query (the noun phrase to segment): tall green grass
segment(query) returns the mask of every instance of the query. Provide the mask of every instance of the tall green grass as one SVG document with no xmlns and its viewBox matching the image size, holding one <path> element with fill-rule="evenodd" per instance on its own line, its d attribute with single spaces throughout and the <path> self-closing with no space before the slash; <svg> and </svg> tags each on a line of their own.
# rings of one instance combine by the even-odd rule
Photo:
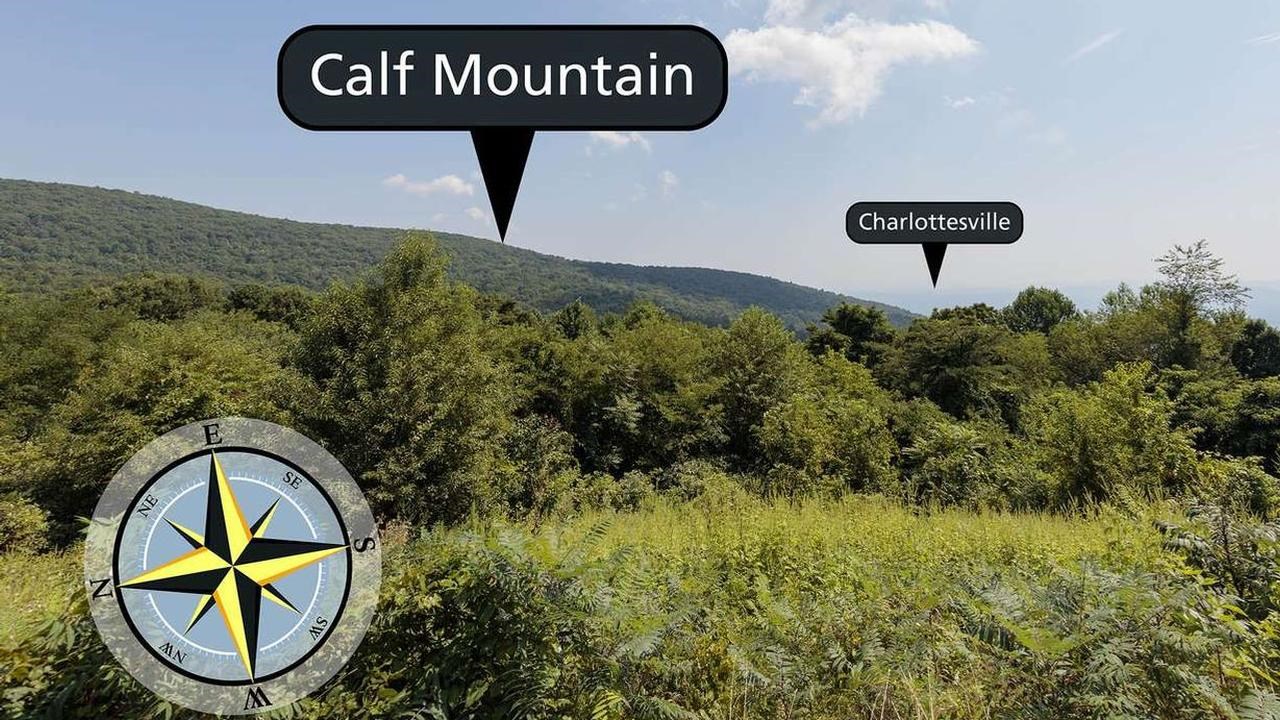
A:
<svg viewBox="0 0 1280 720">
<path fill-rule="evenodd" d="M 42 622 L 66 612 L 76 594 L 80 592 L 80 551 L 76 549 L 66 552 L 39 554 L 20 553 L 0 554 L 0 592 L 4 595 L 0 605 L 0 646 L 12 647 L 36 629 Z"/>
<path fill-rule="evenodd" d="M 1073 717 L 1276 718 L 1273 671 L 1277 666 L 1274 621 L 1247 617 L 1205 577 L 1165 546 L 1155 524 L 1180 515 L 1172 504 L 1075 516 L 920 510 L 873 497 L 769 503 L 732 488 L 718 488 L 688 503 L 652 499 L 634 513 L 591 512 L 538 526 L 476 521 L 450 530 L 387 529 L 383 597 L 373 628 L 341 678 L 283 714 L 310 717 L 535 718 L 906 718 Z M 1 658 L 7 715 L 89 717 L 183 715 L 136 687 L 98 644 L 80 598 L 70 609 L 33 605 L 27 617 L 43 616 L 43 625 L 7 647 Z M 38 582 L 19 558 L 0 561 L 0 581 L 34 598 Z M 65 555 L 41 559 L 55 584 L 75 575 L 76 557 Z"/>
</svg>

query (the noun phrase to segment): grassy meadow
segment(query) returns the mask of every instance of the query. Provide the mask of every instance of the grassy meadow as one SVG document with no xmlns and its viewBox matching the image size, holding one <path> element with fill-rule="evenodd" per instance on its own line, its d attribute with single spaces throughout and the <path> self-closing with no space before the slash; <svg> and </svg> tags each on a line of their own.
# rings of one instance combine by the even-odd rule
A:
<svg viewBox="0 0 1280 720">
<path fill-rule="evenodd" d="M 632 512 L 598 511 L 538 525 L 478 520 L 416 536 L 404 527 L 388 528 L 382 604 L 373 629 L 343 678 L 284 714 L 303 717 L 490 717 L 496 708 L 536 717 L 869 718 L 1102 717 L 1262 717 L 1274 699 L 1262 664 L 1275 649 L 1268 630 L 1220 600 L 1158 527 L 1180 516 L 1172 504 L 1151 504 L 1136 516 L 1112 510 L 1074 516 L 910 507 L 876 496 L 769 503 L 726 483 L 688 501 L 654 497 Z M 104 709 L 158 718 L 184 712 L 156 701 L 119 673 L 103 677 L 97 666 L 106 661 L 77 590 L 80 557 L 75 548 L 56 555 L 5 554 L 0 560 L 0 584 L 17 592 L 2 614 L 10 710 L 18 688 L 40 693 L 42 682 L 71 682 L 95 700 L 93 707 L 51 704 L 44 711 L 67 717 L 100 717 Z M 51 657 L 57 674 L 40 679 Z"/>
</svg>

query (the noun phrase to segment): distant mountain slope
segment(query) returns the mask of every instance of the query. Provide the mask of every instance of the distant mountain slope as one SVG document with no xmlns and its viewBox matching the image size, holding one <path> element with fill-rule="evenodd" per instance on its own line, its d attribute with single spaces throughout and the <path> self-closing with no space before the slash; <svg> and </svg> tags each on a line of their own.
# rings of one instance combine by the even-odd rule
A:
<svg viewBox="0 0 1280 720">
<path fill-rule="evenodd" d="M 298 222 L 218 209 L 139 193 L 71 185 L 0 179 L 0 283 L 19 291 L 67 288 L 109 277 L 148 270 L 209 275 L 232 282 L 285 282 L 318 289 L 337 279 L 349 279 L 383 257 L 402 230 Z M 818 318 L 824 309 L 844 300 L 882 307 L 896 324 L 907 323 L 913 315 L 905 310 L 752 274 L 699 268 L 650 267 L 570 260 L 462 235 L 434 233 L 452 259 L 451 275 L 482 290 L 507 295 L 544 311 L 554 310 L 579 298 L 603 312 L 618 312 L 638 300 L 650 300 L 683 317 L 720 325 L 748 306 L 758 305 L 776 314 L 795 329 Z"/>
</svg>

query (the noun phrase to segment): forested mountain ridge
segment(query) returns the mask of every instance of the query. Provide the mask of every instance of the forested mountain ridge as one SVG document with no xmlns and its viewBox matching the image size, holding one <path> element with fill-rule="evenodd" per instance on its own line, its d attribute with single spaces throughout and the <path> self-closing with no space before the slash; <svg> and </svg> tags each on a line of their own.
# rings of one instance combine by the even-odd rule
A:
<svg viewBox="0 0 1280 720">
<path fill-rule="evenodd" d="M 230 282 L 280 282 L 321 289 L 334 280 L 350 278 L 383 258 L 402 231 L 397 229 L 299 222 L 230 211 L 134 192 L 64 184 L 0 179 L 0 284 L 17 291 L 73 287 L 106 278 L 147 270 L 212 276 Z M 914 315 L 903 309 L 752 274 L 700 268 L 655 267 L 571 260 L 464 235 L 435 233 L 438 242 L 451 257 L 451 275 L 483 291 L 503 294 L 543 311 L 552 311 L 579 299 L 601 312 L 621 312 L 637 301 L 648 300 L 687 319 L 722 325 L 749 306 L 762 306 L 795 330 L 818 320 L 824 310 L 845 301 L 882 308 L 894 324 L 905 325 Z"/>
</svg>

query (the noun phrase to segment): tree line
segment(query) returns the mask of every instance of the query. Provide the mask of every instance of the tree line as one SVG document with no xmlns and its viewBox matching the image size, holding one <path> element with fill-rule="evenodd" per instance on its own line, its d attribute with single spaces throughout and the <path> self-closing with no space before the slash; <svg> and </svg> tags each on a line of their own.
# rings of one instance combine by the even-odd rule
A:
<svg viewBox="0 0 1280 720">
<path fill-rule="evenodd" d="M 1160 281 L 1136 290 L 1122 285 L 1087 312 L 1056 290 L 1030 287 L 1003 309 L 983 304 L 943 309 L 897 330 L 879 309 L 841 303 L 799 337 L 769 312 L 750 308 L 723 328 L 681 320 L 646 302 L 602 317 L 580 300 L 547 314 L 449 279 L 444 255 L 429 235 L 409 234 L 364 278 L 316 293 L 293 286 L 223 284 L 198 277 L 146 273 L 85 289 L 40 296 L 0 295 L 0 545 L 33 547 L 71 543 L 111 474 L 145 442 L 181 424 L 209 417 L 241 414 L 291 425 L 326 445 L 359 480 L 381 520 L 450 525 L 475 514 L 540 520 L 593 507 L 633 508 L 655 494 L 695 497 L 711 479 L 724 476 L 760 495 L 793 497 L 866 491 L 927 505 L 1073 511 L 1101 503 L 1125 505 L 1170 496 L 1201 499 L 1269 518 L 1280 499 L 1280 332 L 1241 311 L 1248 293 L 1201 241 L 1157 258 Z"/>
</svg>

